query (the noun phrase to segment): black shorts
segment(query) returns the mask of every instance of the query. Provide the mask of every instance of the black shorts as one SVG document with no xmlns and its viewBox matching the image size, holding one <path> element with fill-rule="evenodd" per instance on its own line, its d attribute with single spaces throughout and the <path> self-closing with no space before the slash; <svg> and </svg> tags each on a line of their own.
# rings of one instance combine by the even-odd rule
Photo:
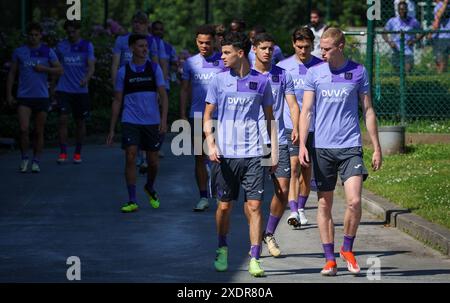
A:
<svg viewBox="0 0 450 303">
<path fill-rule="evenodd" d="M 72 113 L 73 119 L 85 119 L 89 117 L 90 113 L 90 101 L 88 93 L 77 93 L 57 92 L 58 110 L 60 114 L 67 114 Z"/>
<path fill-rule="evenodd" d="M 130 146 L 138 146 L 141 150 L 148 151 L 159 151 L 161 147 L 160 137 L 159 130 L 159 124 L 153 125 L 141 125 L 123 122 L 121 125 L 122 131 L 122 148 L 125 149 Z"/>
<path fill-rule="evenodd" d="M 299 146 L 298 144 L 296 145 L 293 144 L 291 139 L 292 129 L 287 129 L 285 130 L 287 141 L 288 141 L 288 145 L 290 157 L 294 157 L 299 156 Z M 313 144 L 314 136 L 314 132 L 309 132 L 308 135 L 306 145 L 306 147 L 309 153 L 311 153 Z"/>
<path fill-rule="evenodd" d="M 337 180 L 337 174 L 339 173 L 340 178 L 343 183 L 352 176 L 362 175 L 364 180 L 366 180 L 368 173 L 364 165 L 362 147 L 354 147 L 350 148 L 327 149 L 319 148 L 314 148 L 312 154 L 314 183 L 313 181 L 311 186 L 319 191 L 334 191 Z"/>
<path fill-rule="evenodd" d="M 213 195 L 219 200 L 223 202 L 229 202 L 233 200 L 237 200 L 239 196 L 240 186 L 243 186 L 245 197 L 249 200 L 263 201 L 265 168 L 261 164 L 261 157 L 254 157 L 252 158 L 242 158 L 238 159 L 230 158 L 221 158 L 219 163 L 213 162 L 211 169 L 211 179 L 213 191 Z"/>
<path fill-rule="evenodd" d="M 291 172 L 290 157 L 288 149 L 288 145 L 280 145 L 278 150 L 279 150 L 278 166 L 275 172 L 275 177 L 278 178 L 290 178 L 291 176 Z"/>
<path fill-rule="evenodd" d="M 19 98 L 17 99 L 18 103 L 18 106 L 24 106 L 29 108 L 34 112 L 48 112 L 50 107 L 50 99 L 48 98 Z"/>
</svg>

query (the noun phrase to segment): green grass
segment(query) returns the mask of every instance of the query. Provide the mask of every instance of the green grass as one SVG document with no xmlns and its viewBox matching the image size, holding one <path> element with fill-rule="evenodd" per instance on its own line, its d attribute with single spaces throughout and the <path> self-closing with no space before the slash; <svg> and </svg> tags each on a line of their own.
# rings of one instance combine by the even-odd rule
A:
<svg viewBox="0 0 450 303">
<path fill-rule="evenodd" d="M 396 204 L 409 209 L 414 213 L 430 221 L 444 226 L 450 229 L 450 144 L 430 144 L 428 145 L 418 144 L 408 146 L 406 154 L 398 155 L 385 156 L 383 160 L 383 165 L 381 170 L 376 172 L 371 171 L 368 180 L 364 183 L 364 187 L 373 192 L 386 198 Z M 370 168 L 372 150 L 365 149 L 364 163 Z"/>
<path fill-rule="evenodd" d="M 433 133 L 446 134 L 450 134 L 450 119 L 422 119 L 420 120 L 414 120 L 406 121 L 404 125 L 406 128 L 406 132 L 411 133 Z M 402 124 L 398 121 L 395 121 L 379 119 L 378 122 L 378 126 L 398 126 Z M 363 132 L 366 132 L 365 123 L 361 120 L 360 123 L 360 127 Z"/>
<path fill-rule="evenodd" d="M 406 132 L 413 133 L 443 133 L 450 134 L 450 119 L 442 120 L 434 120 L 428 119 L 430 120 L 423 120 L 407 121 L 405 122 Z M 391 121 L 386 121 L 380 120 L 380 126 L 386 126 L 393 125 Z M 396 124 L 400 126 L 400 123 Z"/>
</svg>

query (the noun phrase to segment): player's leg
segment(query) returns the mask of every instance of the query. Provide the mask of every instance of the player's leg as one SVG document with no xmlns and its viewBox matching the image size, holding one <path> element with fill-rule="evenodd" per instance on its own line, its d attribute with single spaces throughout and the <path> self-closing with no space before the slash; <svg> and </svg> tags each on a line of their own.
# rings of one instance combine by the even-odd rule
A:
<svg viewBox="0 0 450 303">
<path fill-rule="evenodd" d="M 20 171 L 23 173 L 27 172 L 29 161 L 28 151 L 30 142 L 29 141 L 29 128 L 30 120 L 32 112 L 31 108 L 27 106 L 21 104 L 21 102 L 19 99 L 19 104 L 17 112 L 18 112 L 18 116 L 20 131 L 20 145 L 21 153 L 22 157 L 21 158 Z"/>
<path fill-rule="evenodd" d="M 288 198 L 290 181 L 290 159 L 288 147 L 287 145 L 279 146 L 279 158 L 277 170 L 272 176 L 272 180 L 274 185 L 274 195 L 273 195 L 270 207 L 270 213 L 266 228 L 264 233 L 263 240 L 267 245 L 270 254 L 275 257 L 280 257 L 281 251 L 274 235 L 279 222 L 284 213 L 288 202 Z"/>
<path fill-rule="evenodd" d="M 49 101 L 42 100 L 43 107 L 36 112 L 35 117 L 35 123 L 34 138 L 33 149 L 32 172 L 36 173 L 40 173 L 40 157 L 42 153 L 44 144 L 44 137 L 45 125 L 47 117 L 47 112 L 49 105 Z"/>
<path fill-rule="evenodd" d="M 57 159 L 57 164 L 61 164 L 67 161 L 67 150 L 68 130 L 68 126 L 69 114 L 71 110 L 69 99 L 70 97 L 68 93 L 58 92 L 57 97 L 57 107 L 59 115 L 58 126 L 59 141 L 60 147 L 60 152 Z"/>
<path fill-rule="evenodd" d="M 309 196 L 311 189 L 312 166 L 307 167 L 301 167 L 301 174 L 299 184 L 298 208 L 298 211 L 301 225 L 306 225 L 308 222 L 305 212 L 305 206 Z M 306 146 L 310 154 L 312 150 L 312 143 L 314 136 L 314 132 L 309 132 L 307 141 Z"/>
<path fill-rule="evenodd" d="M 134 124 L 128 123 L 121 123 L 122 135 L 122 147 L 125 151 L 125 177 L 128 194 L 128 202 L 123 205 L 121 211 L 127 213 L 136 211 L 138 208 L 136 193 L 136 172 L 135 163 L 140 142 L 139 126 Z"/>
<path fill-rule="evenodd" d="M 332 216 L 333 195 L 337 179 L 337 165 L 332 150 L 322 149 L 312 149 L 312 153 L 311 156 L 314 173 L 314 177 L 317 182 L 318 192 L 318 200 L 317 221 L 321 241 L 324 252 L 326 263 L 321 272 L 322 275 L 329 276 L 334 276 L 337 272 L 337 267 L 334 252 L 334 238 L 335 234 L 334 223 Z"/>
<path fill-rule="evenodd" d="M 360 269 L 353 253 L 353 245 L 361 218 L 362 213 L 361 200 L 362 187 L 363 181 L 367 178 L 368 174 L 363 162 L 362 151 L 362 147 L 353 147 L 355 148 L 342 149 L 340 157 L 341 162 L 339 168 L 340 177 L 343 182 L 347 205 L 344 218 L 344 236 L 343 245 L 340 250 L 341 257 L 347 262 L 347 266 L 349 271 L 355 274 L 359 273 Z"/>
<path fill-rule="evenodd" d="M 76 127 L 75 132 L 75 137 L 76 141 L 75 150 L 73 160 L 74 163 L 78 164 L 82 162 L 81 158 L 81 154 L 82 146 L 86 133 L 86 120 L 90 114 L 90 102 L 88 94 L 76 94 L 76 101 L 75 99 L 77 105 L 73 105 L 74 110 L 73 113 L 74 113 L 73 118 L 74 118 Z"/>
</svg>

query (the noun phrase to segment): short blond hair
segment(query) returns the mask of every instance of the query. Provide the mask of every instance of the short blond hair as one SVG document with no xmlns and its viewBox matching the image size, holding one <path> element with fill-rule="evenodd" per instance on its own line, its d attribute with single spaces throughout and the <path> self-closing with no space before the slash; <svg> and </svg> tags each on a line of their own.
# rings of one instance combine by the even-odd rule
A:
<svg viewBox="0 0 450 303">
<path fill-rule="evenodd" d="M 345 45 L 345 38 L 344 34 L 339 28 L 331 27 L 325 31 L 321 37 L 323 39 L 330 38 L 335 42 L 333 43 L 337 46 L 342 43 L 343 44 Z"/>
</svg>

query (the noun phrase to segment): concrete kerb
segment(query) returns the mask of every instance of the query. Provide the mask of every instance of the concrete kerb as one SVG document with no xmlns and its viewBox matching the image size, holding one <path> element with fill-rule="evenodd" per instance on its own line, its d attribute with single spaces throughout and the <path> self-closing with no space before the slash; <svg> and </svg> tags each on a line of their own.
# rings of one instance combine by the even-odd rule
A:
<svg viewBox="0 0 450 303">
<path fill-rule="evenodd" d="M 446 228 L 428 221 L 417 215 L 413 214 L 407 209 L 399 207 L 386 199 L 378 196 L 367 190 L 363 189 L 362 196 L 362 207 L 374 215 L 384 220 L 384 223 L 397 228 L 402 231 L 421 241 L 431 247 L 446 255 L 450 256 L 450 230 Z M 339 195 L 344 196 L 344 191 L 342 186 L 338 185 L 336 188 Z"/>
</svg>

